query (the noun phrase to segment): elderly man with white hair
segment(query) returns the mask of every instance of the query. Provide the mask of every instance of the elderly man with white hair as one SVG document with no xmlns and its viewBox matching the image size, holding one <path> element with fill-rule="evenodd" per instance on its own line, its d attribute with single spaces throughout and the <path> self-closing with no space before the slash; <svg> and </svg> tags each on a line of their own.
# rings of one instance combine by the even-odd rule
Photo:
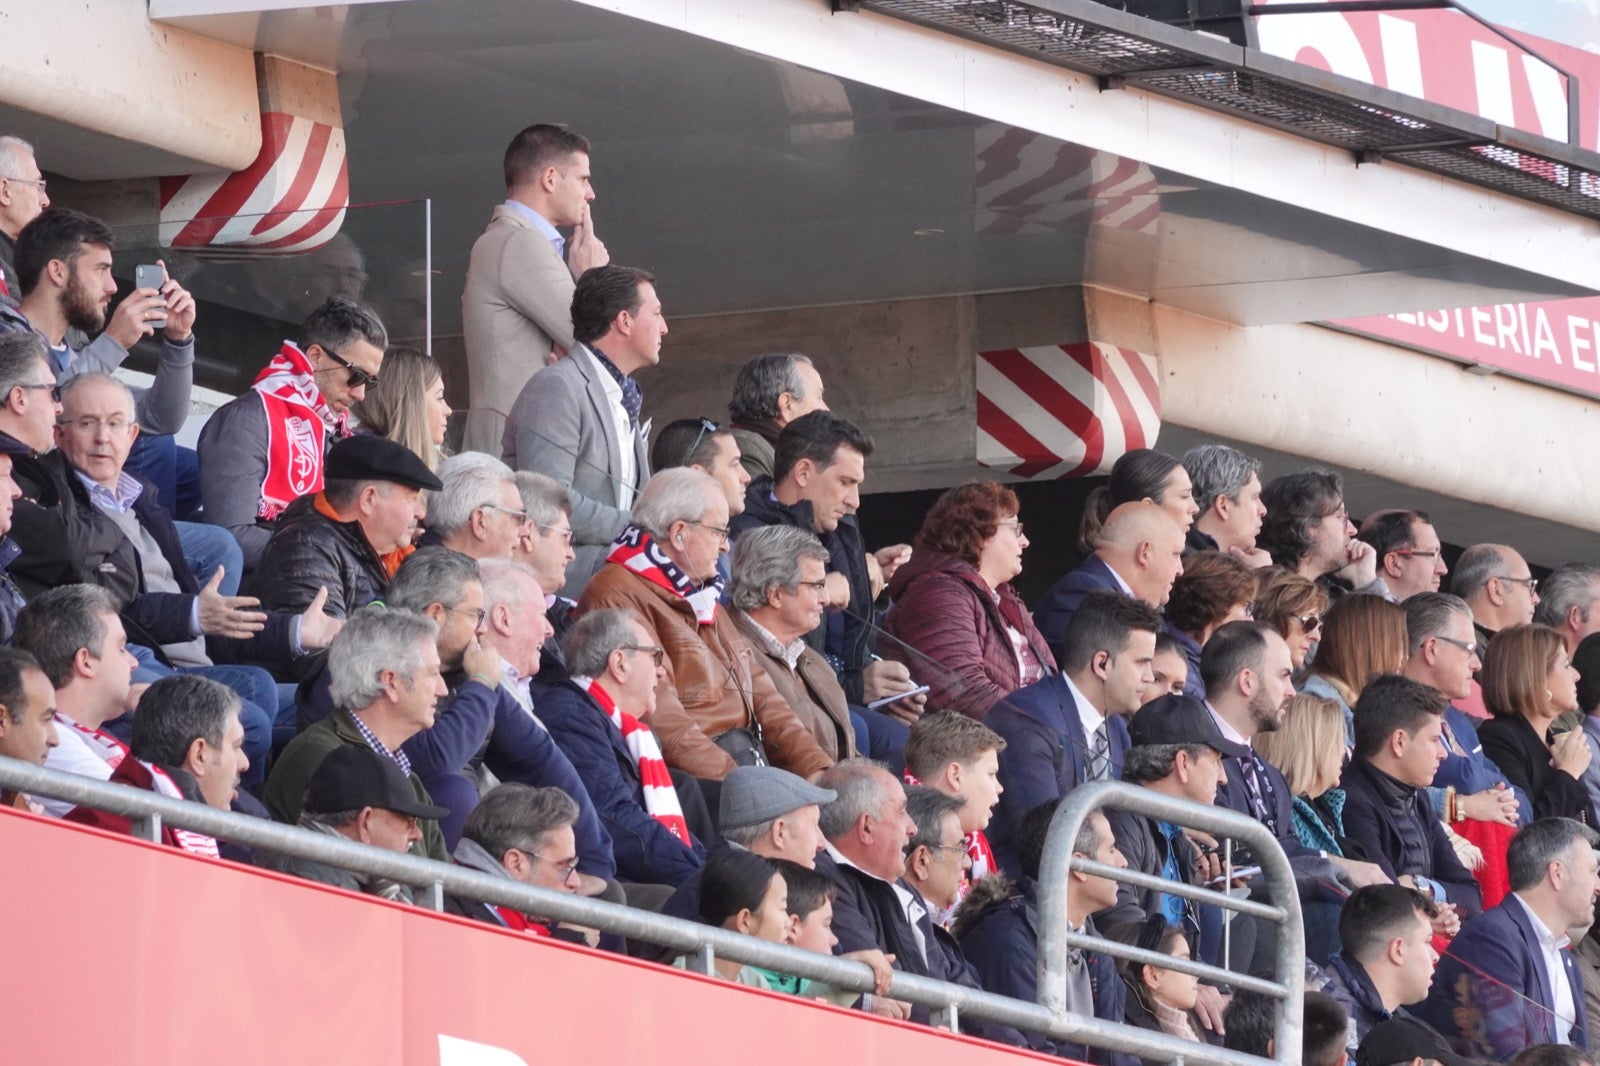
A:
<svg viewBox="0 0 1600 1066">
<path fill-rule="evenodd" d="M 716 576 L 718 559 L 728 546 L 728 504 L 720 486 L 710 476 L 686 467 L 657 473 L 635 501 L 630 522 L 613 544 L 604 564 L 585 588 L 579 602 L 579 615 L 601 607 L 630 607 L 642 617 L 655 647 L 663 649 L 664 676 L 659 683 L 653 724 L 668 763 L 699 778 L 719 781 L 737 766 L 769 762 L 804 777 L 815 777 L 832 762 L 781 696 L 720 604 Z"/>
<path fill-rule="evenodd" d="M 479 560 L 494 558 L 510 559 L 526 531 L 529 520 L 512 470 L 497 458 L 478 452 L 463 452 L 443 460 L 436 473 L 444 487 L 427 498 L 427 533 L 422 540 L 423 546 L 436 543 Z"/>
<path fill-rule="evenodd" d="M 498 653 L 501 659 L 501 683 L 527 711 L 534 711 L 529 681 L 541 670 L 544 648 L 555 631 L 546 617 L 546 599 L 542 585 L 532 569 L 521 563 L 492 557 L 479 563 L 483 595 L 484 624 L 480 639 Z"/>
</svg>

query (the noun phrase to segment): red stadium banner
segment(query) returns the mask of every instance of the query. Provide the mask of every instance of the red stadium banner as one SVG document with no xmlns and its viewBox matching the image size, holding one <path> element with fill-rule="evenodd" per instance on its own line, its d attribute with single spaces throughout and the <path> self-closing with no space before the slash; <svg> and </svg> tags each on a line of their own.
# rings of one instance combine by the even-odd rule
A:
<svg viewBox="0 0 1600 1066">
<path fill-rule="evenodd" d="M 892 1021 L 421 911 L 0 807 L 0 848 L 9 887 L 3 958 L 13 986 L 2 1057 L 7 1063 L 154 1064 L 225 1062 L 232 1066 L 280 1066 L 291 1063 L 352 1063 L 403 1066 L 531 1066 L 548 1063 L 648 1064 L 652 1066 L 811 1066 L 825 1061 L 915 1062 L 922 1066 L 970 1066 L 971 1061 L 1062 1062 Z"/>
</svg>

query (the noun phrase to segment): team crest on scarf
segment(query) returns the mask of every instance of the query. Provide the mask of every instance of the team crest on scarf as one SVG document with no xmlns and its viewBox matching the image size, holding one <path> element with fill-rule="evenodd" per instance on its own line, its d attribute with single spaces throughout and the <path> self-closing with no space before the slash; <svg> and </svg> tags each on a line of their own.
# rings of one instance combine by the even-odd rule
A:
<svg viewBox="0 0 1600 1066">
<path fill-rule="evenodd" d="M 701 586 L 688 577 L 660 548 L 648 532 L 630 522 L 614 541 L 606 561 L 620 565 L 648 581 L 688 602 L 699 625 L 714 625 L 721 594 L 720 578 Z"/>
<path fill-rule="evenodd" d="M 265 410 L 268 435 L 267 470 L 258 507 L 258 517 L 273 520 L 297 497 L 322 490 L 324 455 L 327 436 L 346 436 L 346 417 L 332 412 L 315 382 L 313 368 L 304 353 L 295 345 L 286 341 L 277 356 L 261 371 L 252 387 L 260 396 Z"/>
</svg>

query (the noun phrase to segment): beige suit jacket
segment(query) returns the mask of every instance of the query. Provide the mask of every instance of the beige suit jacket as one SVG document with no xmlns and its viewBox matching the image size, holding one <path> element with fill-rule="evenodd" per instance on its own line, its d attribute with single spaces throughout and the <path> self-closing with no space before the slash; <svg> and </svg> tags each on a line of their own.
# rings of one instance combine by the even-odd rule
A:
<svg viewBox="0 0 1600 1066">
<path fill-rule="evenodd" d="M 496 207 L 488 227 L 472 247 L 462 303 L 465 350 L 468 364 L 470 402 L 462 448 L 499 455 L 507 412 L 530 377 L 549 362 L 553 345 L 570 350 L 574 343 L 570 311 L 575 282 L 548 239 L 514 209 L 503 204 Z"/>
</svg>

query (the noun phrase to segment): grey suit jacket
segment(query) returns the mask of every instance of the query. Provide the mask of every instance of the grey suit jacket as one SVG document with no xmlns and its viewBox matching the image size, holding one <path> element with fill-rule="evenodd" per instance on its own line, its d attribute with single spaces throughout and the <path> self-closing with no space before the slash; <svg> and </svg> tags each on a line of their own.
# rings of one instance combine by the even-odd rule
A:
<svg viewBox="0 0 1600 1066">
<path fill-rule="evenodd" d="M 601 377 L 605 372 L 585 345 L 576 345 L 571 354 L 528 380 L 510 411 L 503 437 L 503 459 L 515 469 L 530 470 L 548 475 L 570 488 L 574 507 L 571 517 L 576 559 L 569 567 L 562 595 L 577 599 L 587 581 L 602 564 L 608 547 L 630 518 L 619 489 L 622 465 L 615 419 L 620 416 L 602 387 Z M 636 478 L 631 495 L 635 495 L 649 477 L 647 449 L 642 435 L 634 435 Z"/>
<path fill-rule="evenodd" d="M 464 341 L 469 373 L 470 405 L 461 448 L 495 454 L 500 445 L 508 404 L 517 397 L 530 377 L 548 364 L 553 344 L 570 351 L 574 343 L 570 312 L 575 283 L 568 268 L 557 255 L 549 240 L 516 210 L 503 204 L 496 207 L 489 225 L 472 248 L 462 301 Z"/>
</svg>

